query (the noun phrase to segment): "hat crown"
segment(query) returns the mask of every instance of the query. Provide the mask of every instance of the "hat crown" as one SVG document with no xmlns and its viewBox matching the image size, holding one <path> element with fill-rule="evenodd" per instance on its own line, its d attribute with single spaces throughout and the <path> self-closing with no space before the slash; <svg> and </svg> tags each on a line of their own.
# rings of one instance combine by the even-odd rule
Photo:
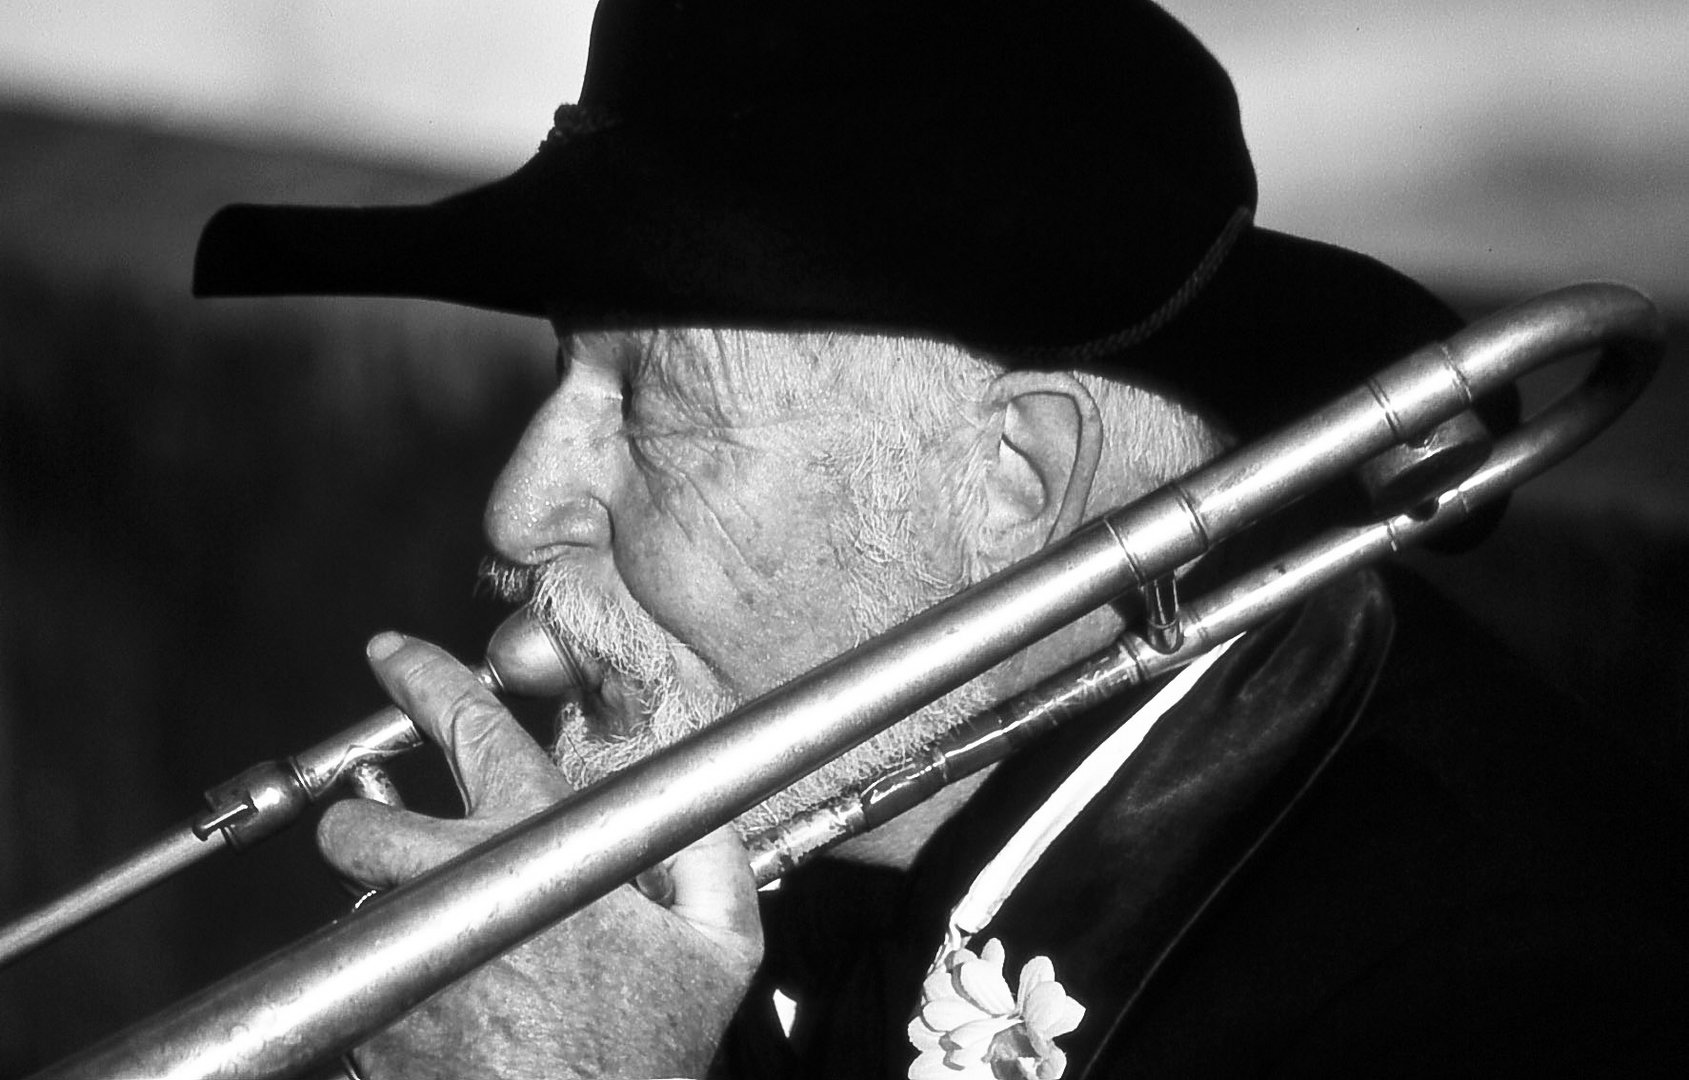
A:
<svg viewBox="0 0 1689 1080">
<path fill-rule="evenodd" d="M 924 139 L 975 145 L 988 130 L 1000 155 L 1038 154 L 1050 170 L 1155 172 L 1218 207 L 1254 207 L 1256 195 L 1253 167 L 1243 138 L 1235 93 L 1222 67 L 1188 31 L 1154 4 L 1132 0 L 861 0 L 847 4 L 792 0 L 603 0 L 598 9 L 580 104 L 595 112 L 649 124 L 779 123 L 787 132 L 806 121 L 843 140 L 859 139 L 862 154 L 894 154 L 900 145 L 886 129 L 917 127 Z M 991 168 L 989 157 L 971 164 Z"/>
<path fill-rule="evenodd" d="M 1229 78 L 1195 38 L 1158 7 L 1142 0 L 603 0 L 598 9 L 579 107 L 566 109 L 538 154 L 513 175 L 429 207 L 302 210 L 242 207 L 219 216 L 203 237 L 195 286 L 205 293 L 340 292 L 425 296 L 563 318 L 577 325 L 664 324 L 857 327 L 931 334 L 998 351 L 1053 350 L 1135 341 L 1174 315 L 1208 281 L 1255 204 L 1255 182 Z"/>
</svg>

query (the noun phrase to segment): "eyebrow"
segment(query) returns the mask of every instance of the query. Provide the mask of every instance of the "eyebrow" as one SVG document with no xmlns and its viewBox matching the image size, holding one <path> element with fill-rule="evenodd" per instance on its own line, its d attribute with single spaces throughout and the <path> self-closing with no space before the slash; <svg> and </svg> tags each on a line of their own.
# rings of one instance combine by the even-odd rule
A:
<svg viewBox="0 0 1689 1080">
<path fill-rule="evenodd" d="M 747 378 L 748 370 L 719 331 L 705 330 L 700 333 L 676 332 L 653 336 L 648 347 L 648 360 L 657 379 L 683 408 L 694 410 L 712 422 L 730 424 L 753 416 L 761 402 L 747 391 L 755 387 L 755 380 Z M 656 345 L 657 337 L 664 337 L 663 348 Z"/>
<path fill-rule="evenodd" d="M 821 357 L 811 350 L 796 350 L 787 360 L 792 370 L 776 372 L 765 369 L 769 358 L 728 331 L 706 328 L 658 328 L 620 331 L 591 331 L 569 334 L 561 348 L 570 360 L 586 340 L 595 338 L 612 352 L 629 382 L 661 388 L 675 406 L 715 425 L 770 419 L 762 414 L 784 415 L 803 410 L 813 404 L 814 376 L 799 369 L 804 358 L 818 363 Z"/>
</svg>

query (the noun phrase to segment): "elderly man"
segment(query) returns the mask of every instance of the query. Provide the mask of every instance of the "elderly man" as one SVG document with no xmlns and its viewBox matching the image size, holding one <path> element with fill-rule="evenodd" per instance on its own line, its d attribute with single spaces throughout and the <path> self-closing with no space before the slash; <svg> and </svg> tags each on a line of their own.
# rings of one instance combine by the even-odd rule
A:
<svg viewBox="0 0 1689 1080">
<path fill-rule="evenodd" d="M 456 662 L 422 641 L 386 632 L 369 643 L 376 677 L 447 751 L 468 805 L 463 821 L 439 821 L 365 802 L 333 807 L 319 834 L 328 861 L 370 887 L 390 887 L 1208 459 L 1346 388 L 1362 373 L 1458 326 L 1437 300 L 1370 259 L 1253 227 L 1254 181 L 1228 79 L 1191 36 L 1151 4 L 911 1 L 833 5 L 602 0 L 585 86 L 530 163 L 509 178 L 426 208 L 229 208 L 206 229 L 196 280 L 203 294 L 348 293 L 432 297 L 550 318 L 558 333 L 558 381 L 498 482 L 485 516 L 495 584 L 538 609 L 589 670 L 588 692 L 562 710 L 554 747 L 541 749 Z M 1101 764 L 1141 698 L 1082 718 L 757 896 L 735 830 L 718 832 L 673 859 L 660 902 L 626 887 L 457 985 L 357 1052 L 357 1068 L 376 1076 L 1057 1076 L 1501 1072 L 1641 1065 L 1674 1046 L 1682 941 L 1665 891 L 1676 868 L 1647 849 L 1648 820 L 1570 707 L 1532 683 L 1421 585 L 1365 573 L 1246 636 L 1202 674 L 1157 695 L 1160 718 L 1135 754 Z M 1101 648 L 1144 616 L 1128 597 L 1038 643 L 747 815 L 744 831 L 782 820 L 930 747 L 960 720 Z M 1339 493 L 1280 523 L 1291 534 L 1345 507 Z M 797 1001 L 790 1033 L 774 1024 L 775 989 Z M 1027 822 L 1070 817 L 1032 843 Z M 1505 401 L 1484 406 L 1492 426 L 1510 423 Z M 1005 851 L 1031 870 L 999 876 Z"/>
</svg>

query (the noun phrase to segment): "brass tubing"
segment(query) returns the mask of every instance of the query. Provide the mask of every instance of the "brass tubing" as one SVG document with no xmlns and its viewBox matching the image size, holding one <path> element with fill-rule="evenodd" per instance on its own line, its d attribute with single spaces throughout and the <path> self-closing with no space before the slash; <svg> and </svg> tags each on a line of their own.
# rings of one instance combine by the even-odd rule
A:
<svg viewBox="0 0 1689 1080">
<path fill-rule="evenodd" d="M 1620 286 L 1588 285 L 1560 291 L 1473 326 L 1439 347 L 1421 350 L 1287 432 L 1235 453 L 1128 507 L 726 717 L 718 724 L 537 816 L 190 1000 L 41 1076 L 285 1077 L 324 1062 L 392 1022 L 433 992 L 595 899 L 841 752 L 1104 601 L 1201 555 L 1222 538 L 1338 476 L 1536 366 L 1600 345 L 1612 365 L 1657 364 L 1661 335 L 1658 315 L 1642 296 Z"/>
<path fill-rule="evenodd" d="M 1152 617 L 1143 635 L 1132 635 L 1003 704 L 979 714 L 922 759 L 748 841 L 753 874 L 762 885 L 839 842 L 883 823 L 944 787 L 1006 756 L 1025 741 L 1104 701 L 1191 662 L 1208 649 L 1286 609 L 1346 575 L 1468 519 L 1476 508 L 1551 468 L 1610 424 L 1643 389 L 1658 363 L 1645 355 L 1621 358 L 1609 354 L 1581 386 L 1540 411 L 1528 425 L 1496 442 L 1488 460 L 1454 488 L 1440 495 L 1429 513 L 1417 510 L 1361 526 L 1330 529 L 1267 566 L 1245 573 L 1177 610 L 1170 627 Z"/>
<path fill-rule="evenodd" d="M 196 835 L 193 821 L 185 821 L 165 832 L 137 852 L 99 872 L 68 895 L 29 911 L 0 929 L 0 968 L 8 965 L 109 908 L 129 900 L 226 846 L 219 833 L 203 839 Z"/>
<path fill-rule="evenodd" d="M 382 790 L 391 802 L 398 796 L 379 766 L 424 744 L 420 731 L 399 709 L 389 705 L 289 758 L 259 763 L 205 791 L 206 809 L 186 824 L 166 832 L 141 851 L 0 928 L 0 969 L 210 854 L 227 849 L 242 850 L 296 822 L 316 803 L 353 785 L 365 796 Z M 523 608 L 506 619 L 489 640 L 486 662 L 472 669 L 481 682 L 498 694 L 553 696 L 583 682 L 577 662 Z"/>
</svg>

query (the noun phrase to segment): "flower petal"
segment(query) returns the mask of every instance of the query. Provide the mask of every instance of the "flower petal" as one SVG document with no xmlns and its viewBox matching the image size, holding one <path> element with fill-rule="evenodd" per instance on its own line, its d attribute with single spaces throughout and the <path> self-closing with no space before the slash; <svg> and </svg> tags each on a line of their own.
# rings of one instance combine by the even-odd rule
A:
<svg viewBox="0 0 1689 1080">
<path fill-rule="evenodd" d="M 1021 1011 L 1028 1027 L 1048 1039 L 1073 1031 L 1085 1015 L 1085 1008 L 1068 995 L 1060 983 L 1052 980 L 1034 985 L 1021 1002 Z"/>
<path fill-rule="evenodd" d="M 979 959 L 962 965 L 957 971 L 957 982 L 967 998 L 988 1012 L 997 1015 L 1005 1015 L 1015 1011 L 1016 1001 L 1003 977 L 1000 962 L 994 965 L 988 959 Z"/>
<path fill-rule="evenodd" d="M 994 1080 L 994 1073 L 990 1063 L 980 1048 L 955 1048 L 946 1053 L 944 1061 L 949 1068 L 956 1071 L 949 1075 L 955 1077 L 962 1077 L 970 1080 Z"/>
<path fill-rule="evenodd" d="M 985 1018 L 988 1014 L 960 996 L 936 999 L 923 1005 L 920 1018 L 930 1027 L 942 1032 L 949 1032 L 965 1024 Z"/>
<path fill-rule="evenodd" d="M 920 1051 L 925 1052 L 939 1049 L 941 1045 L 941 1037 L 943 1033 L 933 1029 L 918 1016 L 908 1023 L 907 1031 L 912 1044 Z"/>
<path fill-rule="evenodd" d="M 963 1025 L 948 1033 L 947 1039 L 958 1048 L 971 1048 L 977 1044 L 987 1042 L 995 1037 L 997 1033 L 1017 1024 L 1019 1020 L 1012 1016 L 995 1016 L 972 1022 Z"/>
<path fill-rule="evenodd" d="M 1052 1047 L 1047 1054 L 1041 1056 L 1037 1069 L 1037 1080 L 1060 1080 L 1065 1071 L 1067 1060 L 1064 1052 L 1057 1048 Z"/>
<path fill-rule="evenodd" d="M 1023 1007 L 1032 989 L 1038 985 L 1054 980 L 1053 964 L 1046 956 L 1035 956 L 1024 965 L 1020 974 L 1017 996 L 1017 1002 Z"/>
<path fill-rule="evenodd" d="M 922 985 L 923 1001 L 959 996 L 954 974 L 946 969 L 937 969 L 928 974 Z"/>
<path fill-rule="evenodd" d="M 960 1080 L 965 1075 L 960 1068 L 953 1068 L 946 1063 L 944 1054 L 940 1051 L 928 1051 L 922 1053 L 911 1066 L 908 1074 L 909 1080 Z"/>
</svg>

